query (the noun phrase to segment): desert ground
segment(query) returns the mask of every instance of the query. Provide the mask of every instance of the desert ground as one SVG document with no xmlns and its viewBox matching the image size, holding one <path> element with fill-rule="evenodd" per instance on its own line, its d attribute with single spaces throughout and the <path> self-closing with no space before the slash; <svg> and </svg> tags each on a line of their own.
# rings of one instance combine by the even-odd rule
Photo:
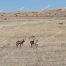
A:
<svg viewBox="0 0 66 66">
<path fill-rule="evenodd" d="M 37 16 L 33 17 L 23 17 L 7 16 L 8 17 L 1 15 L 0 18 L 0 66 L 66 66 L 66 17 L 35 17 Z M 31 48 L 30 41 L 31 40 L 33 39 L 38 39 L 38 48 Z M 24 39 L 25 39 L 25 43 L 24 43 L 23 47 L 20 48 L 19 46 L 17 49 L 16 45 L 16 41 L 20 40 Z M 34 36 L 36 37 L 31 37 Z"/>
</svg>

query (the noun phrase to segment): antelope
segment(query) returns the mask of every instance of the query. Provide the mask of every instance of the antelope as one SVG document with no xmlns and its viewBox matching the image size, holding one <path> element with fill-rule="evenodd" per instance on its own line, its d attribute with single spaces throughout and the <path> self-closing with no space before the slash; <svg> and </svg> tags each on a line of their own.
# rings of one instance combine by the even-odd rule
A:
<svg viewBox="0 0 66 66">
<path fill-rule="evenodd" d="M 21 44 L 23 46 L 24 41 L 25 42 L 24 38 L 22 41 L 18 41 L 16 42 L 16 46 L 17 48 L 19 44 L 21 48 Z"/>
<path fill-rule="evenodd" d="M 38 43 L 37 45 L 38 40 L 37 39 L 35 43 L 34 39 L 33 41 L 30 41 L 31 47 L 31 49 L 33 45 L 36 49 L 38 47 Z"/>
<path fill-rule="evenodd" d="M 39 41 L 37 39 L 35 43 L 35 48 L 39 47 L 38 46 L 37 42 Z"/>
<path fill-rule="evenodd" d="M 30 41 L 31 46 L 31 48 L 34 43 L 34 40 L 32 41 Z"/>
</svg>

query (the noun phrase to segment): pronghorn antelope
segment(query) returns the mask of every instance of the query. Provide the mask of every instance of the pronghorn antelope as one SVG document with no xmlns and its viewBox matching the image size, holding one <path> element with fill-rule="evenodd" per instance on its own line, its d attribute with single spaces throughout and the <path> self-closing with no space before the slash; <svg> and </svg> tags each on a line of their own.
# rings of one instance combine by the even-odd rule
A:
<svg viewBox="0 0 66 66">
<path fill-rule="evenodd" d="M 31 40 L 33 41 L 30 41 L 31 47 L 33 47 L 37 48 L 38 46 L 37 42 L 39 41 L 37 39 L 35 43 L 35 40 Z"/>
<path fill-rule="evenodd" d="M 21 48 L 21 44 L 23 46 L 24 41 L 25 42 L 24 38 L 22 41 L 18 41 L 16 42 L 16 46 L 17 48 L 19 44 Z"/>
</svg>

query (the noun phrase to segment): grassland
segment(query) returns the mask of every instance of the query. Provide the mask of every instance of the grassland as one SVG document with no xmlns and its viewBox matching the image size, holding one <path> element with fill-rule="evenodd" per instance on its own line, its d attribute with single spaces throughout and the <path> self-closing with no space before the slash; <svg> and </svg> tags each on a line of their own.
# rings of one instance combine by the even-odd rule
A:
<svg viewBox="0 0 66 66">
<path fill-rule="evenodd" d="M 0 18 L 0 66 L 66 66 L 66 17 L 35 17 L 37 16 L 33 17 L 27 17 L 29 16 L 23 17 L 25 16 L 21 17 L 13 16 L 12 15 L 10 16 L 4 15 L 6 16 L 1 15 Z M 38 48 L 31 48 L 30 44 L 30 40 L 34 39 L 31 37 L 34 36 L 35 36 L 35 39 L 38 39 Z M 16 47 L 16 41 L 19 40 L 23 40 L 21 39 L 25 39 L 25 42 L 23 47 L 19 48 Z"/>
</svg>

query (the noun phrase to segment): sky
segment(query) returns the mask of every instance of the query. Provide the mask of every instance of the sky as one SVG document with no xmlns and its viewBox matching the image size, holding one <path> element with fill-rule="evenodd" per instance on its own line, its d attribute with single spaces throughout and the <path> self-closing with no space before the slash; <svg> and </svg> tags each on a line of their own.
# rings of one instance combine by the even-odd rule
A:
<svg viewBox="0 0 66 66">
<path fill-rule="evenodd" d="M 0 0 L 0 12 L 3 11 L 19 11 L 23 10 L 27 11 L 28 10 L 38 10 L 47 9 L 51 9 L 54 8 L 52 9 L 57 8 L 65 8 L 66 6 L 66 0 Z"/>
</svg>

